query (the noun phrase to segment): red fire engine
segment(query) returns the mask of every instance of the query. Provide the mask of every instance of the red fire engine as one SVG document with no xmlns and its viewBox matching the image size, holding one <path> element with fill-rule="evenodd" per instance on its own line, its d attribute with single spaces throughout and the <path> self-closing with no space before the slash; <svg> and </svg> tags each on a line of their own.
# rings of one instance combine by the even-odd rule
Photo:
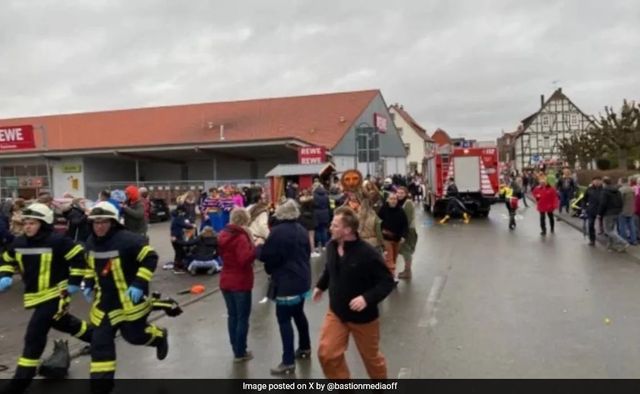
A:
<svg viewBox="0 0 640 394">
<path fill-rule="evenodd" d="M 446 189 L 448 178 L 454 178 L 459 191 L 459 198 L 472 215 L 483 217 L 488 216 L 491 204 L 496 202 L 499 188 L 498 151 L 495 147 L 456 148 L 446 145 L 440 147 L 427 157 L 424 162 L 423 174 L 426 178 L 426 193 L 424 201 L 424 209 L 433 213 L 434 217 L 444 215 L 447 206 Z"/>
</svg>

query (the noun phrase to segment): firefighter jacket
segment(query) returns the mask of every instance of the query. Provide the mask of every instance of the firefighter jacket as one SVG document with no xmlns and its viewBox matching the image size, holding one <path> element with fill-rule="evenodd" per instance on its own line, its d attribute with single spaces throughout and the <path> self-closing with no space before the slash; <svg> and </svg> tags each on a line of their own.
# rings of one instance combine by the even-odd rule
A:
<svg viewBox="0 0 640 394">
<path fill-rule="evenodd" d="M 23 235 L 16 238 L 3 254 L 0 263 L 0 277 L 14 275 L 17 271 L 21 274 L 24 285 L 24 308 L 32 308 L 51 300 L 60 298 L 66 291 L 69 284 L 79 286 L 86 272 L 86 265 L 82 246 L 75 243 L 69 238 L 55 233 L 50 230 L 42 230 L 35 236 L 29 238 Z"/>
<path fill-rule="evenodd" d="M 96 296 L 90 314 L 91 322 L 98 327 L 102 321 L 106 313 L 112 325 L 140 319 L 146 316 L 152 309 L 151 300 L 148 296 L 141 302 L 135 305 L 127 295 L 127 290 L 131 285 L 143 290 L 146 296 L 149 292 L 149 284 L 157 265 L 158 257 L 156 253 L 146 242 L 142 236 L 120 228 L 113 228 L 105 237 L 99 238 L 92 234 L 88 239 L 86 247 L 88 255 L 89 274 L 85 278 L 85 286 L 96 289 Z"/>
</svg>

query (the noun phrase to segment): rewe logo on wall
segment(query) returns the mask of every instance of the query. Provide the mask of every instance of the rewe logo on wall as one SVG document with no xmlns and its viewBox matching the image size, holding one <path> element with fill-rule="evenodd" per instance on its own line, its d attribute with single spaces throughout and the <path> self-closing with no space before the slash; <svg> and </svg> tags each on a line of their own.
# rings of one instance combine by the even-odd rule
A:
<svg viewBox="0 0 640 394">
<path fill-rule="evenodd" d="M 23 125 L 19 126 L 10 126 L 0 127 L 0 150 L 29 149 L 35 148 L 35 141 L 33 129 L 33 126 L 29 125 Z"/>
</svg>

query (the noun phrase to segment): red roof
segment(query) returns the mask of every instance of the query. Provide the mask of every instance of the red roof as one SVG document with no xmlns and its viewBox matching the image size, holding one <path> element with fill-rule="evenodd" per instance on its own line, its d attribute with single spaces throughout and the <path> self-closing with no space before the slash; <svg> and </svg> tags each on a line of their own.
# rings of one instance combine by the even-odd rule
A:
<svg viewBox="0 0 640 394">
<path fill-rule="evenodd" d="M 422 139 L 428 142 L 434 142 L 432 138 L 428 136 L 426 129 L 420 126 L 417 121 L 414 120 L 408 112 L 404 110 L 403 106 L 396 104 L 390 106 L 411 126 Z"/>
<path fill-rule="evenodd" d="M 75 150 L 191 144 L 220 142 L 220 124 L 224 125 L 225 142 L 243 142 L 261 140 L 298 139 L 314 145 L 319 145 L 330 149 L 334 148 L 373 99 L 380 94 L 379 90 L 362 91 L 240 101 L 195 104 L 98 112 L 4 119 L 0 119 L 0 126 L 23 125 L 46 126 L 48 151 L 63 150 Z M 42 147 L 41 134 L 36 131 L 36 146 Z"/>
<path fill-rule="evenodd" d="M 448 144 L 452 144 L 451 138 L 450 137 L 447 132 L 439 128 L 433 133 L 432 138 L 436 143 L 439 146 L 447 145 Z"/>
</svg>

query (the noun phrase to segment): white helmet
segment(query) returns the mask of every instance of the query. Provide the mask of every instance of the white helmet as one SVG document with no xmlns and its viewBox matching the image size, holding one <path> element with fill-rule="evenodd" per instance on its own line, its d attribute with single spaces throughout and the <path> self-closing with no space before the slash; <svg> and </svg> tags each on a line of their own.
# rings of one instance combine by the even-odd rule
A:
<svg viewBox="0 0 640 394">
<path fill-rule="evenodd" d="M 51 208 L 44 204 L 40 203 L 33 203 L 26 208 L 22 212 L 22 219 L 34 219 L 42 221 L 47 224 L 53 224 L 53 212 Z"/>
<path fill-rule="evenodd" d="M 94 205 L 90 211 L 88 218 L 89 220 L 102 219 L 112 219 L 118 222 L 119 220 L 119 210 L 111 203 L 107 201 L 102 201 Z"/>
</svg>

